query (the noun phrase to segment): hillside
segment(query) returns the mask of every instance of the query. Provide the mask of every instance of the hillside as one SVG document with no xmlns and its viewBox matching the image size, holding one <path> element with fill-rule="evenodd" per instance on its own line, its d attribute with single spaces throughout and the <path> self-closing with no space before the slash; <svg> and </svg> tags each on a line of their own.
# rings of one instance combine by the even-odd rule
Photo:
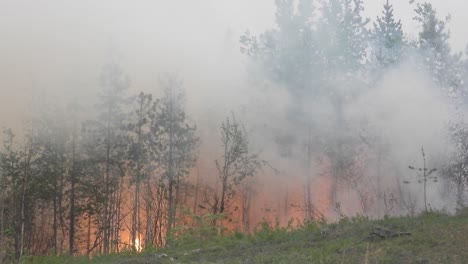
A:
<svg viewBox="0 0 468 264">
<path fill-rule="evenodd" d="M 95 258 L 90 261 L 83 259 L 64 257 L 29 258 L 25 263 L 69 263 L 122 264 L 167 263 L 468 263 L 468 211 L 465 210 L 454 216 L 432 212 L 413 217 L 388 218 L 381 220 L 370 220 L 363 217 L 345 218 L 337 223 L 315 223 L 302 226 L 293 230 L 285 228 L 272 228 L 266 223 L 258 227 L 254 235 L 248 236 L 237 233 L 227 236 L 214 235 L 207 230 L 196 235 L 185 236 L 172 242 L 172 246 L 167 248 L 134 254 L 129 253 Z"/>
</svg>

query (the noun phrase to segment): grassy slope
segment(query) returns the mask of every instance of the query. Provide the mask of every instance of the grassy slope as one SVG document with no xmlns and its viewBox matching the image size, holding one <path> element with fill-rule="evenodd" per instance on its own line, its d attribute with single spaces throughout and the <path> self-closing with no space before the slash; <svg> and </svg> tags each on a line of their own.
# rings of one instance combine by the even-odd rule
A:
<svg viewBox="0 0 468 264">
<path fill-rule="evenodd" d="M 146 252 L 134 255 L 126 254 L 96 258 L 91 261 L 87 261 L 83 259 L 55 258 L 31 259 L 26 263 L 94 263 L 98 264 L 117 263 L 125 264 L 162 263 L 370 263 L 468 263 L 468 210 L 455 216 L 451 216 L 435 213 L 429 213 L 413 218 L 407 217 L 395 218 L 373 221 L 362 218 L 344 219 L 338 223 L 328 224 L 311 224 L 289 232 L 285 229 L 279 228 L 268 228 L 264 225 L 254 236 L 245 236 L 237 233 L 229 237 L 211 236 L 196 236 L 186 237 L 175 242 L 171 248 L 162 249 L 155 252 Z M 411 235 L 386 239 L 369 236 L 376 227 L 383 228 L 395 232 L 411 232 Z M 166 253 L 168 257 L 156 257 L 156 254 Z"/>
</svg>

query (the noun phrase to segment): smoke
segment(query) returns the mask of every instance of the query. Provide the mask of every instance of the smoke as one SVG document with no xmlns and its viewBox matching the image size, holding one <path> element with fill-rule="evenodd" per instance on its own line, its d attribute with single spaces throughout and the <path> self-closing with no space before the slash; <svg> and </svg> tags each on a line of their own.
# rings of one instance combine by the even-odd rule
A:
<svg viewBox="0 0 468 264">
<path fill-rule="evenodd" d="M 412 183 L 402 186 L 416 196 L 418 207 L 423 208 L 422 184 L 417 183 L 418 177 L 416 173 L 408 169 L 409 165 L 416 167 L 423 167 L 421 149 L 423 145 L 428 168 L 440 168 L 445 158 L 443 154 L 448 152 L 452 147 L 448 140 L 449 136 L 447 128 L 450 121 L 454 121 L 455 113 L 455 106 L 443 92 L 440 87 L 435 85 L 428 73 L 418 69 L 414 62 L 407 61 L 388 71 L 378 83 L 348 108 L 346 112 L 355 123 L 367 124 L 367 129 L 376 135 L 377 148 L 381 151 L 378 155 L 385 155 L 389 166 L 381 168 L 382 182 L 386 188 L 395 187 L 396 182 L 410 181 Z M 450 199 L 442 198 L 440 190 L 443 186 L 437 183 L 429 183 L 428 198 L 433 208 L 447 207 Z M 374 169 L 368 172 L 373 180 L 378 172 Z"/>
<path fill-rule="evenodd" d="M 341 130 L 336 127 L 337 114 L 331 98 L 307 96 L 299 100 L 280 85 L 266 81 L 263 75 L 239 53 L 238 37 L 247 27 L 261 31 L 273 22 L 274 7 L 270 1 L 242 1 L 235 7 L 231 1 L 222 1 L 228 8 L 220 9 L 221 4 L 186 1 L 144 1 L 131 6 L 122 1 L 103 2 L 87 1 L 58 1 L 52 6 L 34 1 L 16 1 L 2 4 L 0 31 L 7 36 L 2 38 L 0 72 L 2 99 L 0 106 L 0 126 L 15 127 L 20 132 L 21 120 L 28 118 L 28 103 L 32 101 L 59 102 L 75 97 L 88 111 L 92 111 L 99 90 L 98 79 L 102 66 L 110 55 L 121 65 L 132 80 L 131 93 L 135 94 L 140 91 L 162 94 L 157 80 L 163 72 L 176 72 L 183 80 L 187 102 L 187 113 L 197 126 L 201 141 L 199 167 L 207 177 L 214 177 L 214 160 L 220 156 L 218 127 L 231 110 L 244 125 L 249 135 L 252 150 L 270 163 L 275 170 L 264 168 L 256 181 L 257 191 L 254 207 L 267 211 L 273 208 L 283 221 L 301 214 L 301 208 L 289 208 L 290 204 L 298 205 L 303 203 L 303 185 L 308 172 L 312 175 L 313 201 L 320 212 L 328 216 L 336 216 L 336 209 L 329 196 L 331 185 L 331 162 L 325 153 L 342 139 L 352 149 L 364 149 L 359 170 L 353 179 L 357 185 L 340 186 L 341 195 L 338 199 L 349 213 L 363 212 L 358 191 L 365 189 L 397 194 L 399 186 L 416 197 L 418 208 L 422 208 L 421 185 L 416 183 L 405 185 L 402 180 L 414 180 L 416 176 L 407 166 L 422 167 L 421 146 L 424 146 L 429 166 L 436 167 L 440 165 L 439 153 L 448 152 L 446 125 L 453 114 L 453 106 L 433 83 L 430 75 L 420 70 L 411 62 L 406 62 L 388 71 L 368 89 L 358 83 L 336 82 L 333 87 L 336 94 L 353 92 L 344 104 L 343 115 L 347 127 Z M 430 184 L 429 199 L 434 207 L 441 208 L 448 204 L 441 196 L 438 184 Z M 312 148 L 310 172 L 304 170 L 308 143 Z M 383 205 L 375 200 L 371 214 L 381 215 Z M 352 150 L 347 158 L 355 159 Z"/>
</svg>

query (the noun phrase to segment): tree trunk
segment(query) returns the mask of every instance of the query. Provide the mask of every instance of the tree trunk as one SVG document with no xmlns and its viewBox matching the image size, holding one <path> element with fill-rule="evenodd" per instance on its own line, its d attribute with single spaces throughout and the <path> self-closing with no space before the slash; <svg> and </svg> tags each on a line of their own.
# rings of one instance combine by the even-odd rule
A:
<svg viewBox="0 0 468 264">
<path fill-rule="evenodd" d="M 199 170 L 197 170 L 197 177 L 195 190 L 194 201 L 193 209 L 193 213 L 196 214 L 197 209 L 198 197 L 199 187 L 200 177 Z"/>
<path fill-rule="evenodd" d="M 311 158 L 312 153 L 311 146 L 311 129 L 309 125 L 308 132 L 307 150 L 306 171 L 306 220 L 311 222 L 313 215 L 312 195 L 311 193 Z"/>
<path fill-rule="evenodd" d="M 457 208 L 461 208 L 460 209 L 464 207 L 463 197 L 464 187 L 463 183 L 463 179 L 462 175 L 459 175 L 457 181 Z"/>
<path fill-rule="evenodd" d="M 4 201 L 4 194 L 2 191 L 2 193 L 0 196 L 0 234 L 0 264 L 3 264 L 3 256 L 4 234 L 4 206 L 5 208 Z"/>
<path fill-rule="evenodd" d="M 228 176 L 230 160 L 228 146 L 230 140 L 229 137 L 229 132 L 230 128 L 229 119 L 227 119 L 226 123 L 226 127 L 224 143 L 224 161 L 222 179 L 222 189 L 219 214 L 220 213 L 221 214 L 224 212 L 225 208 L 225 198 L 227 190 L 228 180 Z"/>
<path fill-rule="evenodd" d="M 151 213 L 153 211 L 152 208 L 152 196 L 150 179 L 149 174 L 146 179 L 146 196 L 144 202 L 145 200 L 145 212 L 146 216 L 145 223 L 145 246 L 154 245 L 153 240 L 154 230 L 151 229 L 152 225 L 153 217 Z"/>
<path fill-rule="evenodd" d="M 57 199 L 56 195 L 57 191 L 57 186 L 54 186 L 54 191 L 55 193 L 53 199 L 53 227 L 52 225 L 53 231 L 53 249 L 54 255 L 57 255 L 58 251 L 57 250 L 57 227 L 58 229 L 57 219 L 58 215 L 57 210 Z"/>
<path fill-rule="evenodd" d="M 174 225 L 175 219 L 174 193 L 173 192 L 174 185 L 173 150 L 173 106 L 172 89 L 170 89 L 169 102 L 169 142 L 168 165 L 168 182 L 169 180 L 168 189 L 168 204 L 169 208 L 168 213 L 169 213 L 168 218 L 167 235 L 170 235 L 170 231 Z"/>
<path fill-rule="evenodd" d="M 76 171 L 76 141 L 75 126 L 75 122 L 74 124 L 73 132 L 72 147 L 72 161 L 70 177 L 70 211 L 69 234 L 69 253 L 72 257 L 74 253 L 74 247 L 75 225 L 75 193 Z"/>
<path fill-rule="evenodd" d="M 25 162 L 23 180 L 22 192 L 21 197 L 21 216 L 20 214 L 21 220 L 20 228 L 19 255 L 19 261 L 21 262 L 24 251 L 25 229 L 25 212 L 26 195 L 27 185 L 29 181 L 30 168 L 30 164 L 32 156 L 32 147 L 33 149 L 31 138 L 29 144 L 27 154 L 28 152 Z"/>
<path fill-rule="evenodd" d="M 109 105 L 107 120 L 107 124 L 106 151 L 106 164 L 104 184 L 104 200 L 103 225 L 103 250 L 105 255 L 109 254 L 109 238 L 110 236 L 109 231 L 110 219 L 109 215 L 110 205 L 110 192 L 109 188 L 110 180 L 109 182 L 110 176 L 110 152 L 111 144 L 110 140 L 111 134 L 111 127 L 110 129 L 111 121 L 111 110 Z"/>
<path fill-rule="evenodd" d="M 92 214 L 88 213 L 87 234 L 86 245 L 86 247 L 88 260 L 90 258 L 91 248 L 91 244 L 90 246 L 91 240 L 91 215 Z"/>
<path fill-rule="evenodd" d="M 131 233 L 133 249 L 138 250 L 135 246 L 136 246 L 136 241 L 138 238 L 138 242 L 141 243 L 140 238 L 140 209 L 139 211 L 140 204 L 139 199 L 140 201 L 140 193 L 141 167 L 141 143 L 143 119 L 143 111 L 144 97 L 142 94 L 140 97 L 138 117 L 137 145 L 136 162 L 137 166 L 136 167 L 136 176 L 134 200 L 133 208 L 132 221 L 132 231 Z"/>
</svg>

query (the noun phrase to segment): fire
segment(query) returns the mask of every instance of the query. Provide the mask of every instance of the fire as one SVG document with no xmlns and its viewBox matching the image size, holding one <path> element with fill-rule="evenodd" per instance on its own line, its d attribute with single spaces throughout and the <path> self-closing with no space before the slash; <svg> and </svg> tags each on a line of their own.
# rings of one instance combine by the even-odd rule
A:
<svg viewBox="0 0 468 264">
<path fill-rule="evenodd" d="M 330 216 L 329 212 L 330 208 L 330 200 L 329 195 L 331 186 L 331 182 L 330 178 L 326 175 L 324 176 L 319 176 L 315 179 L 315 183 L 313 186 L 313 192 L 314 204 L 315 208 L 319 211 L 317 212 L 321 214 L 326 218 L 329 218 Z"/>
<path fill-rule="evenodd" d="M 137 252 L 141 252 L 142 248 L 142 245 L 140 243 L 140 239 L 138 238 L 136 238 L 134 243 L 135 247 L 135 250 L 136 248 Z"/>
</svg>

